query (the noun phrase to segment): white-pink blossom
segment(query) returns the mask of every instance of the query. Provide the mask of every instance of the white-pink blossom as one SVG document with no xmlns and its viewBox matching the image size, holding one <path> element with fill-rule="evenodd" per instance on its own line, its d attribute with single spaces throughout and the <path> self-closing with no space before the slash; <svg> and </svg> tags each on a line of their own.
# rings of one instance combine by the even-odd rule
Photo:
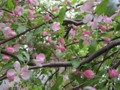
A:
<svg viewBox="0 0 120 90">
<path fill-rule="evenodd" d="M 58 22 L 53 22 L 51 25 L 51 29 L 55 32 L 61 29 L 60 27 L 60 23 Z"/>
</svg>

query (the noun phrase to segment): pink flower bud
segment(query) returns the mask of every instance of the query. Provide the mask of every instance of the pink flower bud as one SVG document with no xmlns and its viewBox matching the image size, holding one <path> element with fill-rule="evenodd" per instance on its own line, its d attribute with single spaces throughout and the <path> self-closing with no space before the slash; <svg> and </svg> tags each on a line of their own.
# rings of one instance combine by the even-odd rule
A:
<svg viewBox="0 0 120 90">
<path fill-rule="evenodd" d="M 60 38 L 60 41 L 58 41 L 62 44 L 66 43 L 65 42 L 64 38 Z"/>
<path fill-rule="evenodd" d="M 17 4 L 22 1 L 20 0 L 16 0 L 15 1 Z"/>
<path fill-rule="evenodd" d="M 47 20 L 50 18 L 49 14 L 47 14 L 43 17 Z"/>
<path fill-rule="evenodd" d="M 7 61 L 11 58 L 9 56 L 5 55 L 3 55 L 2 58 L 4 61 Z"/>
<path fill-rule="evenodd" d="M 5 23 L 8 23 L 9 21 L 8 17 L 7 19 L 6 17 L 4 20 Z"/>
<path fill-rule="evenodd" d="M 56 49 L 59 49 L 59 46 L 57 45 L 53 47 Z"/>
<path fill-rule="evenodd" d="M 119 74 L 117 70 L 115 69 L 109 69 L 108 74 L 110 78 L 118 78 Z"/>
<path fill-rule="evenodd" d="M 86 30 L 82 32 L 82 35 L 85 36 L 89 36 L 90 35 L 90 31 Z"/>
<path fill-rule="evenodd" d="M 110 43 L 111 39 L 110 41 L 110 38 L 106 38 L 108 37 L 104 38 L 105 43 Z"/>
<path fill-rule="evenodd" d="M 15 52 L 14 48 L 12 47 L 7 47 L 6 50 L 6 52 L 11 54 Z"/>
<path fill-rule="evenodd" d="M 47 42 L 48 40 L 48 43 L 52 44 L 53 42 L 51 38 L 48 38 Z"/>
<path fill-rule="evenodd" d="M 106 31 L 107 29 L 107 27 L 101 24 L 98 25 L 98 26 L 101 30 L 102 33 Z"/>
<path fill-rule="evenodd" d="M 67 49 L 63 46 L 60 46 L 59 49 L 63 52 Z"/>
<path fill-rule="evenodd" d="M 43 36 L 47 36 L 47 32 L 43 31 L 45 32 L 42 32 L 42 36 L 45 37 Z"/>
<path fill-rule="evenodd" d="M 67 0 L 67 4 L 70 5 L 71 3 L 71 1 L 69 0 Z"/>
<path fill-rule="evenodd" d="M 88 79 L 93 79 L 95 76 L 94 72 L 91 70 L 85 70 L 83 73 L 84 76 Z"/>
</svg>

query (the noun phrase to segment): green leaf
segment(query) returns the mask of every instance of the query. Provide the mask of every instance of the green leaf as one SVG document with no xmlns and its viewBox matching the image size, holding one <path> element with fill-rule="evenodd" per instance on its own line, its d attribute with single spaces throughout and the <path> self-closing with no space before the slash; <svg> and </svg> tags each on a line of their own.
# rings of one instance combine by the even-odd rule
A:
<svg viewBox="0 0 120 90">
<path fill-rule="evenodd" d="M 108 0 L 103 0 L 97 7 L 95 11 L 98 15 L 105 14 L 109 13 L 108 12 L 108 10 L 107 6 Z"/>
<path fill-rule="evenodd" d="M 17 56 L 20 61 L 24 62 L 24 59 L 22 54 L 18 54 Z"/>
<path fill-rule="evenodd" d="M 25 31 L 26 29 L 26 27 L 22 25 L 19 25 L 17 31 L 19 33 L 21 33 Z"/>
<path fill-rule="evenodd" d="M 97 43 L 94 39 L 93 42 L 91 44 L 89 48 L 89 52 L 92 53 L 96 51 Z"/>
<path fill-rule="evenodd" d="M 59 89 L 60 85 L 64 82 L 62 82 L 63 80 L 62 76 L 58 76 L 53 87 L 52 86 L 51 90 L 61 90 Z"/>
<path fill-rule="evenodd" d="M 27 59 L 28 62 L 30 59 L 30 57 L 28 53 L 27 52 L 23 52 L 23 53 Z"/>
<path fill-rule="evenodd" d="M 80 60 L 73 60 L 72 62 L 72 66 L 75 68 L 77 68 L 79 66 L 80 62 Z"/>
<path fill-rule="evenodd" d="M 27 33 L 26 38 L 27 43 L 28 42 L 32 39 L 33 33 L 31 32 L 29 33 Z"/>
<path fill-rule="evenodd" d="M 13 0 L 7 0 L 7 7 L 10 11 L 11 10 L 14 8 Z"/>
<path fill-rule="evenodd" d="M 59 13 L 59 21 L 62 25 L 65 15 L 65 10 L 66 12 L 65 8 L 62 8 Z"/>
</svg>

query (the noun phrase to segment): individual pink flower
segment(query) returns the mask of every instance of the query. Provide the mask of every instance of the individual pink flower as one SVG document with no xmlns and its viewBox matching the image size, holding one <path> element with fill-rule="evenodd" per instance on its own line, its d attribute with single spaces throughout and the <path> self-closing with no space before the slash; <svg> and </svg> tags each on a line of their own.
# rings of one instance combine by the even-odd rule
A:
<svg viewBox="0 0 120 90">
<path fill-rule="evenodd" d="M 63 53 L 66 49 L 64 46 L 60 45 L 59 48 Z"/>
<path fill-rule="evenodd" d="M 85 2 L 82 6 L 81 4 L 81 8 L 80 8 L 82 12 L 92 12 L 92 7 L 94 6 L 94 2 Z"/>
<path fill-rule="evenodd" d="M 119 74 L 117 70 L 115 69 L 109 69 L 108 74 L 110 78 L 118 78 Z"/>
<path fill-rule="evenodd" d="M 4 23 L 8 23 L 9 21 L 8 17 L 7 19 L 6 17 L 4 20 Z"/>
<path fill-rule="evenodd" d="M 103 21 L 107 24 L 111 24 L 112 22 L 112 18 L 106 16 L 105 15 L 103 19 L 105 19 Z"/>
<path fill-rule="evenodd" d="M 36 58 L 36 65 L 39 66 L 43 63 L 45 59 L 45 55 L 42 53 L 41 53 L 37 55 Z"/>
<path fill-rule="evenodd" d="M 13 81 L 16 75 L 16 73 L 14 69 L 9 69 L 7 72 L 7 76 L 10 81 Z"/>
<path fill-rule="evenodd" d="M 91 29 L 95 29 L 98 25 L 99 24 L 93 21 L 92 21 L 88 23 L 88 26 L 91 26 Z"/>
<path fill-rule="evenodd" d="M 66 3 L 66 4 L 70 5 L 71 4 L 71 0 L 67 0 Z"/>
<path fill-rule="evenodd" d="M 47 41 L 48 43 L 53 44 L 53 40 L 49 37 Z"/>
<path fill-rule="evenodd" d="M 5 27 L 3 31 L 4 36 L 6 39 L 11 38 L 15 36 L 16 36 L 16 32 L 15 32 L 9 27 Z"/>
<path fill-rule="evenodd" d="M 34 18 L 34 10 L 29 9 L 28 12 L 28 16 L 29 20 L 33 20 Z"/>
<path fill-rule="evenodd" d="M 91 70 L 85 70 L 83 73 L 84 76 L 88 79 L 93 79 L 95 76 L 94 72 Z"/>
<path fill-rule="evenodd" d="M 24 7 L 22 6 L 16 6 L 16 8 L 14 10 L 14 14 L 18 16 L 22 16 L 24 12 Z"/>
<path fill-rule="evenodd" d="M 106 43 L 110 43 L 111 39 L 110 41 L 110 38 L 107 38 L 107 37 L 103 39 L 105 42 Z"/>
<path fill-rule="evenodd" d="M 91 43 L 93 39 L 90 35 L 90 31 L 86 30 L 82 32 L 82 36 L 80 37 L 83 41 L 84 46 L 86 44 L 90 44 Z"/>
<path fill-rule="evenodd" d="M 86 88 L 85 86 L 83 90 L 96 90 L 96 88 L 90 86 L 86 86 Z"/>
<path fill-rule="evenodd" d="M 11 58 L 10 57 L 6 55 L 3 55 L 2 58 L 2 60 L 7 61 Z"/>
<path fill-rule="evenodd" d="M 51 25 L 51 29 L 56 32 L 57 31 L 61 29 L 60 27 L 60 23 L 58 22 L 53 22 Z"/>
<path fill-rule="evenodd" d="M 30 78 L 28 72 L 28 68 L 29 70 L 28 66 L 24 66 L 21 70 L 21 76 L 24 80 L 28 80 Z"/>
<path fill-rule="evenodd" d="M 13 54 L 15 51 L 13 47 L 7 47 L 6 50 L 7 53 Z"/>
<path fill-rule="evenodd" d="M 28 80 L 30 76 L 29 77 L 28 70 L 28 66 L 23 66 L 25 67 L 20 68 L 20 64 L 17 60 L 14 64 L 14 69 L 9 69 L 7 73 L 7 76 L 9 80 L 13 81 L 14 79 L 15 82 L 19 82 L 20 80 L 19 76 L 21 76 L 23 78 L 21 79 Z"/>
<path fill-rule="evenodd" d="M 101 29 L 100 30 L 102 33 L 106 31 L 107 29 L 108 28 L 104 25 L 100 24 L 97 26 Z"/>
<path fill-rule="evenodd" d="M 90 35 L 90 31 L 86 30 L 82 32 L 82 35 L 85 36 L 89 36 Z"/>
<path fill-rule="evenodd" d="M 54 6 L 52 9 L 52 11 L 56 11 L 60 8 L 58 6 Z"/>
<path fill-rule="evenodd" d="M 47 36 L 47 32 L 45 31 L 43 31 L 41 35 L 44 37 Z"/>
<path fill-rule="evenodd" d="M 44 16 L 45 20 L 47 20 L 51 17 L 49 16 L 51 15 L 47 14 Z"/>
<path fill-rule="evenodd" d="M 84 16 L 83 23 L 88 23 L 93 19 L 93 15 L 89 14 L 88 14 Z"/>
<path fill-rule="evenodd" d="M 59 42 L 62 44 L 66 43 L 65 42 L 64 38 L 60 38 Z"/>
</svg>

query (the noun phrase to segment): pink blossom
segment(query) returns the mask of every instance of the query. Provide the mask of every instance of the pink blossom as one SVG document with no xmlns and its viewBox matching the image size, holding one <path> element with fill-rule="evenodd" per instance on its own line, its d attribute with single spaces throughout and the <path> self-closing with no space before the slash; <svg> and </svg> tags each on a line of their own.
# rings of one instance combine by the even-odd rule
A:
<svg viewBox="0 0 120 90">
<path fill-rule="evenodd" d="M 106 38 L 108 37 L 104 38 L 105 43 L 110 43 L 111 39 L 110 41 L 110 38 Z"/>
<path fill-rule="evenodd" d="M 2 60 L 7 61 L 11 58 L 10 57 L 6 55 L 3 55 L 2 58 Z"/>
<path fill-rule="evenodd" d="M 15 36 L 16 36 L 16 32 L 15 32 L 9 27 L 5 27 L 3 31 L 4 36 L 6 39 L 11 38 Z"/>
<path fill-rule="evenodd" d="M 82 12 L 92 12 L 92 7 L 94 6 L 94 2 L 86 2 L 80 7 L 82 8 L 80 8 Z"/>
<path fill-rule="evenodd" d="M 8 23 L 9 21 L 8 17 L 7 19 L 6 17 L 4 20 L 5 23 Z"/>
<path fill-rule="evenodd" d="M 13 17 L 14 14 L 12 13 L 8 13 L 9 18 L 10 17 Z"/>
<path fill-rule="evenodd" d="M 98 25 L 98 23 L 91 21 L 93 22 L 89 22 L 88 25 L 89 27 L 90 25 L 92 29 L 95 29 Z"/>
<path fill-rule="evenodd" d="M 17 4 L 22 1 L 20 0 L 16 0 L 15 1 Z"/>
<path fill-rule="evenodd" d="M 85 36 L 89 36 L 90 35 L 90 31 L 86 30 L 82 32 L 82 35 Z"/>
<path fill-rule="evenodd" d="M 117 70 L 115 69 L 109 69 L 108 74 L 110 78 L 118 78 L 119 74 Z"/>
<path fill-rule="evenodd" d="M 63 53 L 66 49 L 64 46 L 60 45 L 59 48 Z"/>
<path fill-rule="evenodd" d="M 53 40 L 50 38 L 48 38 L 47 42 L 51 44 L 53 43 Z"/>
<path fill-rule="evenodd" d="M 85 86 L 83 90 L 96 90 L 96 88 L 90 86 L 86 86 L 86 88 Z"/>
<path fill-rule="evenodd" d="M 33 20 L 34 18 L 34 10 L 29 9 L 28 12 L 28 16 L 29 20 Z"/>
<path fill-rule="evenodd" d="M 94 72 L 91 70 L 85 70 L 83 73 L 84 76 L 88 79 L 93 79 L 95 76 Z"/>
<path fill-rule="evenodd" d="M 47 32 L 45 31 L 43 31 L 41 35 L 44 37 L 45 36 L 47 36 Z"/>
<path fill-rule="evenodd" d="M 7 76 L 10 81 L 13 81 L 16 75 L 16 73 L 14 69 L 9 69 L 7 72 Z"/>
<path fill-rule="evenodd" d="M 111 24 L 112 22 L 112 18 L 105 16 L 104 17 L 104 22 L 107 24 Z"/>
<path fill-rule="evenodd" d="M 100 24 L 97 26 L 101 29 L 100 30 L 102 33 L 106 31 L 107 29 L 108 28 L 104 25 Z"/>
<path fill-rule="evenodd" d="M 33 5 L 38 6 L 39 4 L 38 0 L 26 0 L 29 4 Z"/>
<path fill-rule="evenodd" d="M 17 6 L 14 10 L 14 14 L 20 16 L 22 16 L 24 12 L 22 11 L 24 11 L 24 7 L 20 6 Z"/>
<path fill-rule="evenodd" d="M 86 44 L 90 44 L 91 43 L 93 39 L 90 35 L 90 31 L 85 30 L 85 31 L 82 32 L 82 36 L 80 37 L 83 41 L 84 46 Z"/>
<path fill-rule="evenodd" d="M 52 9 L 52 11 L 57 11 L 59 9 L 58 6 L 54 6 Z"/>
<path fill-rule="evenodd" d="M 15 52 L 14 48 L 12 47 L 7 47 L 6 50 L 6 52 L 11 54 Z"/>
<path fill-rule="evenodd" d="M 67 3 L 69 6 L 71 4 L 71 0 L 67 0 L 66 4 Z"/>
<path fill-rule="evenodd" d="M 24 80 L 28 80 L 30 78 L 28 72 L 28 66 L 24 66 L 21 70 L 21 76 Z"/>
<path fill-rule="evenodd" d="M 51 15 L 47 14 L 44 16 L 45 20 L 47 20 L 51 17 L 49 16 Z"/>
<path fill-rule="evenodd" d="M 58 22 L 54 22 L 51 24 L 51 28 L 53 31 L 57 31 L 61 29 L 60 27 L 60 23 Z"/>
<path fill-rule="evenodd" d="M 88 14 L 84 16 L 83 23 L 87 23 L 91 21 L 93 19 L 93 15 L 89 14 Z"/>
<path fill-rule="evenodd" d="M 13 81 L 14 79 L 15 82 L 19 82 L 20 80 L 19 76 L 23 77 L 22 78 L 22 79 L 27 80 L 29 79 L 28 68 L 28 66 L 23 66 L 25 67 L 20 68 L 20 64 L 17 60 L 14 64 L 14 69 L 9 69 L 7 73 L 7 76 L 9 80 Z"/>
<path fill-rule="evenodd" d="M 60 38 L 59 42 L 62 44 L 66 43 L 65 42 L 64 38 Z"/>
<path fill-rule="evenodd" d="M 39 53 L 36 57 L 36 65 L 39 66 L 43 63 L 45 59 L 45 56 L 42 52 L 40 55 Z"/>
</svg>

